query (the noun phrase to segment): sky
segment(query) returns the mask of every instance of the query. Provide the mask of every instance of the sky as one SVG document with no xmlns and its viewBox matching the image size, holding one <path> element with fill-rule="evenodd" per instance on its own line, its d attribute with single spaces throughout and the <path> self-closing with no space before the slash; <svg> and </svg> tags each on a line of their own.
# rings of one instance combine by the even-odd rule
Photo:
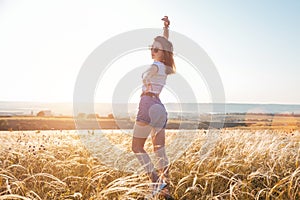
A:
<svg viewBox="0 0 300 200">
<path fill-rule="evenodd" d="M 160 1 L 156 0 L 146 1 L 137 0 L 119 1 L 114 0 L 106 1 L 88 1 L 60 0 L 46 1 L 30 0 L 26 1 L 16 0 L 0 0 L 0 101 L 68 102 L 72 102 L 75 82 L 82 65 L 89 55 L 101 44 L 116 35 L 132 30 L 146 28 L 162 28 L 161 17 L 168 15 L 171 20 L 170 30 L 183 34 L 201 46 L 214 63 L 221 78 L 227 103 L 263 103 L 286 104 L 300 104 L 300 93 L 298 87 L 300 83 L 300 25 L 300 1 L 294 0 L 281 1 L 277 0 L 247 0 L 243 1 L 235 0 L 188 1 L 170 0 Z M 152 63 L 149 51 L 134 52 L 117 60 L 99 83 L 102 88 L 101 92 L 95 91 L 95 102 L 111 102 L 112 94 L 122 74 L 136 66 Z M 197 101 L 206 103 L 211 102 L 209 89 L 201 77 L 191 71 L 191 67 L 180 58 L 175 57 L 178 74 L 183 76 L 187 81 L 197 97 Z M 161 95 L 165 102 L 171 102 L 176 101 L 176 95 L 166 88 Z M 130 101 L 137 102 L 140 91 L 134 87 Z M 125 67 L 131 63 L 132 67 Z"/>
</svg>

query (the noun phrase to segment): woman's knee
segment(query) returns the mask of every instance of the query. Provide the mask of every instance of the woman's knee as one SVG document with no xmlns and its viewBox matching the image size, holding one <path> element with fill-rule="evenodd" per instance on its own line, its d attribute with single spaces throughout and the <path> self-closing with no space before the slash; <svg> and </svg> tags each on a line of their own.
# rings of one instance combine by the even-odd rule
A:
<svg viewBox="0 0 300 200">
<path fill-rule="evenodd" d="M 154 152 L 163 151 L 165 150 L 165 145 L 163 144 L 157 144 L 153 145 L 153 150 Z"/>
<path fill-rule="evenodd" d="M 135 153 L 141 153 L 144 149 L 136 145 L 132 145 L 131 150 Z"/>
<path fill-rule="evenodd" d="M 143 139 L 139 138 L 137 138 L 133 137 L 131 149 L 134 153 L 143 153 L 145 152 L 144 147 L 144 143 L 145 143 Z"/>
</svg>

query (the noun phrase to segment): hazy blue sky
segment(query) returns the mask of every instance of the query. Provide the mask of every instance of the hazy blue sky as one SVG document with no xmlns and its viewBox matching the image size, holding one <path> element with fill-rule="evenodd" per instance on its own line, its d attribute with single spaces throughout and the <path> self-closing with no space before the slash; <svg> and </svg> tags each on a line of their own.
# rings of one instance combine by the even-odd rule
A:
<svg viewBox="0 0 300 200">
<path fill-rule="evenodd" d="M 91 52 L 103 42 L 112 37 L 125 31 L 143 28 L 162 28 L 161 16 L 168 15 L 171 19 L 171 30 L 181 33 L 198 43 L 207 53 L 216 65 L 223 82 L 227 102 L 256 103 L 277 103 L 300 104 L 300 93 L 298 88 L 300 84 L 300 25 L 300 1 L 294 0 L 281 1 L 277 0 L 248 0 L 172 1 L 159 1 L 155 0 L 147 1 L 136 0 L 120 1 L 67 1 L 63 0 L 45 1 L 18 1 L 0 0 L 0 65 L 1 69 L 0 78 L 0 101 L 40 101 L 44 102 L 59 101 L 72 101 L 74 85 L 78 73 L 84 61 Z M 202 102 L 210 102 L 206 91 L 198 93 Z M 195 78 L 191 83 L 197 92 L 197 87 L 206 87 Z M 106 96 L 98 101 L 109 101 L 109 91 Z M 184 65 L 177 65 L 179 72 L 183 70 Z M 144 63 L 151 63 L 150 57 Z M 111 78 L 111 81 L 118 81 Z"/>
</svg>

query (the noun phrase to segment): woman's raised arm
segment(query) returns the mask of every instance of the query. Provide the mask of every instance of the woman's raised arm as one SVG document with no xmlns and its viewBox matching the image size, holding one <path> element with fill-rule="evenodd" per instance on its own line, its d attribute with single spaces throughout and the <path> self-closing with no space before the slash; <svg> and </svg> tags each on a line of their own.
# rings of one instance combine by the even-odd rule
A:
<svg viewBox="0 0 300 200">
<path fill-rule="evenodd" d="M 167 40 L 169 37 L 169 31 L 170 19 L 169 21 L 168 16 L 163 16 L 165 17 L 161 19 L 164 21 L 163 35 Z"/>
</svg>

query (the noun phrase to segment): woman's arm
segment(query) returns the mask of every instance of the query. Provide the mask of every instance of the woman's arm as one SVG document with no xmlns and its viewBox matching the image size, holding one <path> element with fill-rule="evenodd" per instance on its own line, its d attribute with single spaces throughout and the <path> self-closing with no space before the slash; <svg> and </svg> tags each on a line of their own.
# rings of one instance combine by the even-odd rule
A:
<svg viewBox="0 0 300 200">
<path fill-rule="evenodd" d="M 168 16 L 163 16 L 165 17 L 161 19 L 164 21 L 163 35 L 167 40 L 169 37 L 169 31 L 170 19 L 169 21 Z"/>
<path fill-rule="evenodd" d="M 164 27 L 163 30 L 163 35 L 167 40 L 169 37 L 169 28 L 168 27 Z"/>
<path fill-rule="evenodd" d="M 142 75 L 143 83 L 145 87 L 144 93 L 145 92 L 146 92 L 150 91 L 152 87 L 150 79 L 151 79 L 151 77 L 155 75 L 158 71 L 158 67 L 154 64 L 152 64 L 150 68 L 145 72 Z"/>
<path fill-rule="evenodd" d="M 142 74 L 142 77 L 144 85 L 146 85 L 150 83 L 150 78 L 158 72 L 158 68 L 157 65 L 153 64 L 152 64 L 150 68 Z"/>
</svg>

